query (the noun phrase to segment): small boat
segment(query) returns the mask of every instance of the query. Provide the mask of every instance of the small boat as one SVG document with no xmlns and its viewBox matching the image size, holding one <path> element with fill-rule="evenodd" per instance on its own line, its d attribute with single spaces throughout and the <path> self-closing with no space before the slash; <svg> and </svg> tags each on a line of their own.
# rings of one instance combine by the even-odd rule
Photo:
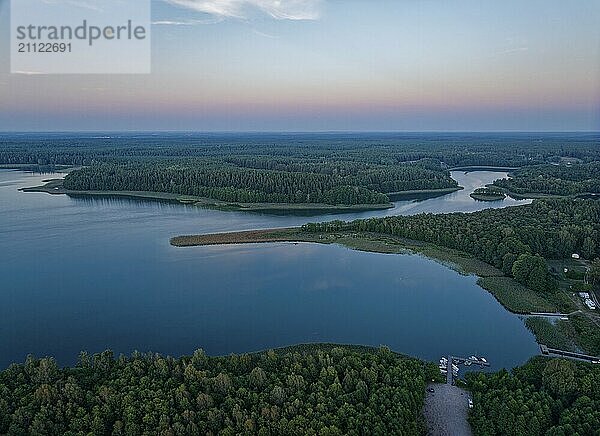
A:
<svg viewBox="0 0 600 436">
<path fill-rule="evenodd" d="M 470 366 L 472 363 L 472 361 L 470 360 L 465 360 L 464 365 L 466 366 Z"/>
</svg>

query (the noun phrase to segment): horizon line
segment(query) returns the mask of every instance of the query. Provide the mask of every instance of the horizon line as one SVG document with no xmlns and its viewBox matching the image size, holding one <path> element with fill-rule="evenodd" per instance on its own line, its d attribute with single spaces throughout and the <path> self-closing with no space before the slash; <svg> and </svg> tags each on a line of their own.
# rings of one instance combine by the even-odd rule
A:
<svg viewBox="0 0 600 436">
<path fill-rule="evenodd" d="M 586 134 L 600 134 L 600 130 L 512 130 L 508 129 L 504 130 L 188 130 L 190 129 L 160 130 L 131 129 L 123 130 L 104 130 L 100 129 L 86 130 L 4 130 L 0 129 L 0 134 L 4 135 L 9 134 L 106 134 L 216 134 L 413 134 L 418 133 L 422 134 L 431 133 L 452 133 L 456 134 L 465 133 L 477 134 L 478 133 L 504 133 L 543 134 L 558 133 L 567 134 L 571 133 Z"/>
</svg>

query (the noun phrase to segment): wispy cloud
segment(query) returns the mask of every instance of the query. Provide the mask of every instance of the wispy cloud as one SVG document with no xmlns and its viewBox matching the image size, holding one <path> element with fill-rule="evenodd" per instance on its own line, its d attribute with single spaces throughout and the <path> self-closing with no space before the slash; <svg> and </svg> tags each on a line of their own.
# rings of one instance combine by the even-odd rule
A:
<svg viewBox="0 0 600 436">
<path fill-rule="evenodd" d="M 317 20 L 320 16 L 320 6 L 321 0 L 164 0 L 168 3 L 200 12 L 209 14 L 220 17 L 244 19 L 247 18 L 252 9 L 259 10 L 276 19 L 297 20 Z"/>
<path fill-rule="evenodd" d="M 266 38 L 272 39 L 276 39 L 280 38 L 278 36 L 262 32 L 255 29 L 252 29 L 252 32 L 257 35 Z"/>
<path fill-rule="evenodd" d="M 528 43 L 524 38 L 516 36 L 506 37 L 504 44 L 504 49 L 500 50 L 495 53 L 496 55 L 500 55 L 516 53 L 529 51 Z"/>
</svg>

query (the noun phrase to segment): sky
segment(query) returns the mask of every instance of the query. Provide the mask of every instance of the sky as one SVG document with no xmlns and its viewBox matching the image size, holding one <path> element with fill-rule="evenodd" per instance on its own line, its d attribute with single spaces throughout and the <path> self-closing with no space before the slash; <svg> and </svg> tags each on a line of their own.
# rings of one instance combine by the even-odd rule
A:
<svg viewBox="0 0 600 436">
<path fill-rule="evenodd" d="M 0 131 L 118 131 L 122 130 L 249 131 L 599 131 L 600 123 L 600 0 L 524 0 L 152 0 L 152 73 L 144 75 L 42 75 L 10 74 L 9 0 L 0 0 Z M 57 0 L 84 3 L 89 0 Z"/>
</svg>

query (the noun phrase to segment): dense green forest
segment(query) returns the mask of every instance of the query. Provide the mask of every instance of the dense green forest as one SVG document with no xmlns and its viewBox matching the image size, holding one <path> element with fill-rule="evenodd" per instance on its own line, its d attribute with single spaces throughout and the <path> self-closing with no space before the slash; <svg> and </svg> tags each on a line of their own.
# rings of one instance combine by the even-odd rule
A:
<svg viewBox="0 0 600 436">
<path fill-rule="evenodd" d="M 340 435 L 378 434 L 416 435 L 423 432 L 422 410 L 427 379 L 439 373 L 436 366 L 400 356 L 384 348 L 378 350 L 359 347 L 317 345 L 298 347 L 249 355 L 234 355 L 226 357 L 208 357 L 201 351 L 178 359 L 150 354 L 113 358 L 111 351 L 92 356 L 82 353 L 77 367 L 60 369 L 52 358 L 36 359 L 30 358 L 23 364 L 15 364 L 0 373 L 0 434 L 17 435 L 30 434 L 64 435 L 87 434 L 139 435 L 146 434 L 176 435 L 211 434 L 229 435 L 242 434 L 277 435 Z"/>
<path fill-rule="evenodd" d="M 224 201 L 246 203 L 321 203 L 334 205 L 385 204 L 389 202 L 388 194 L 405 191 L 455 188 L 458 184 L 450 178 L 448 168 L 468 165 L 519 166 L 561 161 L 566 158 L 587 162 L 600 159 L 595 135 L 525 134 L 500 135 L 470 134 L 303 134 L 187 135 L 181 134 L 92 136 L 94 135 L 10 135 L 0 136 L 0 165 L 39 165 L 40 170 L 47 170 L 59 165 L 87 166 L 67 176 L 64 187 L 71 190 L 134 191 L 153 191 L 205 197 Z"/>
<path fill-rule="evenodd" d="M 24 364 L 14 364 L 0 373 L 0 434 L 14 435 L 29 434 L 65 435 L 87 434 L 100 435 L 138 434 L 185 435 L 193 434 L 326 435 L 398 434 L 413 435 L 424 433 L 422 410 L 427 380 L 440 379 L 436 365 L 397 355 L 386 348 L 374 349 L 363 347 L 327 345 L 305 345 L 254 354 L 210 358 L 200 350 L 189 356 L 175 358 L 135 353 L 131 356 L 114 358 L 110 351 L 91 356 L 81 352 L 78 364 L 72 368 L 59 368 L 52 358 L 37 359 L 29 357 Z M 600 427 L 600 365 L 535 356 L 524 366 L 491 374 L 473 372 L 466 375 L 468 389 L 473 393 L 474 405 L 469 420 L 475 435 L 598 435 Z"/>
<path fill-rule="evenodd" d="M 470 253 L 479 259 L 495 266 L 525 285 L 536 291 L 553 291 L 556 285 L 553 278 L 549 275 L 546 260 L 570 257 L 572 253 L 579 253 L 587 259 L 594 259 L 600 256 L 600 201 L 578 199 L 574 200 L 538 200 L 529 205 L 499 209 L 490 209 L 472 213 L 424 214 L 409 216 L 397 216 L 359 220 L 347 223 L 339 221 L 305 224 L 302 229 L 309 232 L 329 232 L 352 231 L 383 233 L 416 240 L 424 241 Z"/>
<path fill-rule="evenodd" d="M 468 386 L 474 397 L 474 407 L 469 420 L 475 435 L 497 436 L 546 435 L 550 436 L 591 435 L 600 435 L 600 365 L 581 363 L 560 359 L 552 359 L 536 357 L 522 367 L 516 368 L 510 373 L 504 370 L 494 374 L 472 373 L 467 375 Z"/>
<path fill-rule="evenodd" d="M 225 201 L 244 202 L 354 204 L 378 204 L 389 203 L 389 198 L 384 193 L 414 189 L 428 189 L 456 187 L 456 183 L 437 163 L 437 169 L 430 169 L 431 162 L 398 165 L 393 167 L 353 162 L 329 162 L 318 165 L 313 162 L 301 161 L 278 165 L 268 158 L 254 159 L 250 162 L 238 160 L 238 165 L 254 165 L 249 167 L 237 166 L 231 163 L 210 162 L 199 160 L 158 161 L 129 163 L 106 163 L 93 165 L 67 175 L 64 184 L 65 188 L 73 190 L 134 191 L 154 191 L 206 197 Z M 259 162 L 277 169 L 257 169 Z"/>
<path fill-rule="evenodd" d="M 515 171 L 511 178 L 498 180 L 493 183 L 495 185 L 517 194 L 537 193 L 555 195 L 573 195 L 587 193 L 600 193 L 600 162 L 590 162 L 592 163 L 568 165 L 539 165 L 520 168 L 519 170 Z"/>
</svg>

